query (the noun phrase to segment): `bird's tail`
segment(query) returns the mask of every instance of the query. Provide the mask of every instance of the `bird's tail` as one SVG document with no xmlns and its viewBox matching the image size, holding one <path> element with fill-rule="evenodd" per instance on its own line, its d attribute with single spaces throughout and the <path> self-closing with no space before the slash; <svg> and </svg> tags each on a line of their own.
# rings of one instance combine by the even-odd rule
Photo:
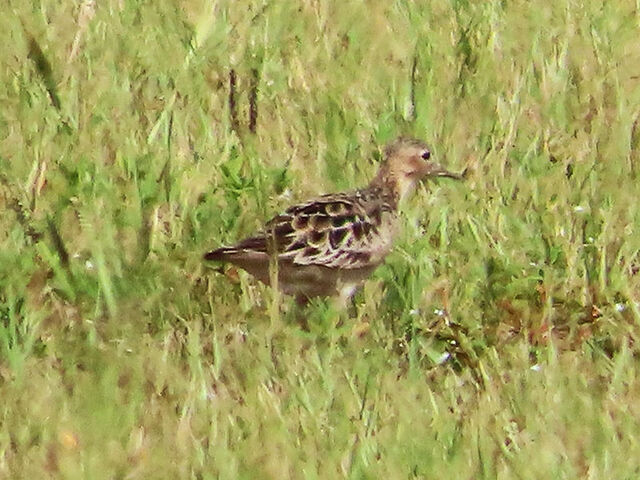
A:
<svg viewBox="0 0 640 480">
<path fill-rule="evenodd" d="M 268 251 L 268 241 L 264 236 L 258 235 L 259 236 L 250 237 L 233 246 L 222 247 L 209 252 L 204 255 L 204 259 L 210 261 L 232 261 L 238 258 L 238 255 L 245 256 L 253 254 L 261 255 Z"/>
<path fill-rule="evenodd" d="M 228 261 L 233 254 L 238 253 L 238 249 L 233 247 L 223 247 L 209 252 L 204 255 L 204 259 L 208 261 Z"/>
</svg>

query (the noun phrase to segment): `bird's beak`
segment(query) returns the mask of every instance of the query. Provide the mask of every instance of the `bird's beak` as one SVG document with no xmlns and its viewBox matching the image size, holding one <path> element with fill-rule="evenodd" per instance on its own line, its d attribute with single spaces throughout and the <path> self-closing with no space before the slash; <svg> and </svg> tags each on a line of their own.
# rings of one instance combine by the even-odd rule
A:
<svg viewBox="0 0 640 480">
<path fill-rule="evenodd" d="M 461 173 L 454 173 L 447 170 L 439 164 L 435 163 L 430 163 L 428 168 L 427 177 L 443 177 L 450 178 L 458 180 L 464 180 L 467 173 L 467 168 Z"/>
</svg>

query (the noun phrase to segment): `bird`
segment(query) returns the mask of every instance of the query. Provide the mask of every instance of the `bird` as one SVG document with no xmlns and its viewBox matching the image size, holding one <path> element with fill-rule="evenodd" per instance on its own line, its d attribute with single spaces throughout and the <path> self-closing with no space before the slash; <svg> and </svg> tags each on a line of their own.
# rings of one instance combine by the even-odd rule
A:
<svg viewBox="0 0 640 480">
<path fill-rule="evenodd" d="M 384 149 L 383 159 L 377 173 L 367 186 L 356 190 L 323 195 L 290 207 L 267 222 L 261 231 L 231 246 L 226 246 L 210 251 L 203 256 L 205 260 L 232 264 L 246 271 L 263 283 L 276 287 L 285 294 L 294 296 L 298 304 L 306 305 L 314 297 L 338 297 L 347 302 L 356 290 L 384 260 L 391 250 L 399 229 L 399 207 L 412 193 L 421 180 L 438 176 L 462 180 L 466 173 L 452 173 L 433 161 L 430 148 L 422 140 L 402 136 L 391 142 Z"/>
</svg>

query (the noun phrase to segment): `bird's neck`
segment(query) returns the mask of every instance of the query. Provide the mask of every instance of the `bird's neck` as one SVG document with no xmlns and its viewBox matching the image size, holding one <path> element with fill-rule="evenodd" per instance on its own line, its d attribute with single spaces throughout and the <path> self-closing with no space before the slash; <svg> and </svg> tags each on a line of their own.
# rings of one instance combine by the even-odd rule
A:
<svg viewBox="0 0 640 480">
<path fill-rule="evenodd" d="M 384 199 L 395 211 L 402 197 L 402 192 L 400 191 L 398 183 L 393 175 L 391 175 L 383 166 L 382 168 L 369 184 L 368 190 L 375 192 L 375 195 Z"/>
<path fill-rule="evenodd" d="M 396 210 L 401 202 L 412 194 L 416 186 L 414 181 L 404 177 L 398 176 L 391 172 L 383 166 L 374 179 L 370 183 L 369 188 L 379 190 L 381 195 L 387 198 L 387 200 Z"/>
</svg>

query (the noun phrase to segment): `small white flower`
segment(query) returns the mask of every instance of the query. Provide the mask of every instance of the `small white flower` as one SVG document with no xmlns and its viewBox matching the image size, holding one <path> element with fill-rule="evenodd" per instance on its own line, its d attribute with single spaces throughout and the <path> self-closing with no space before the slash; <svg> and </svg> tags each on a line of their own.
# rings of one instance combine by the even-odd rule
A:
<svg viewBox="0 0 640 480">
<path fill-rule="evenodd" d="M 436 364 L 440 365 L 449 359 L 451 355 L 447 352 L 443 352 L 440 356 L 440 357 L 436 359 Z"/>
<path fill-rule="evenodd" d="M 279 198 L 285 200 L 290 200 L 292 197 L 292 193 L 291 189 L 287 188 L 280 194 Z"/>
</svg>

